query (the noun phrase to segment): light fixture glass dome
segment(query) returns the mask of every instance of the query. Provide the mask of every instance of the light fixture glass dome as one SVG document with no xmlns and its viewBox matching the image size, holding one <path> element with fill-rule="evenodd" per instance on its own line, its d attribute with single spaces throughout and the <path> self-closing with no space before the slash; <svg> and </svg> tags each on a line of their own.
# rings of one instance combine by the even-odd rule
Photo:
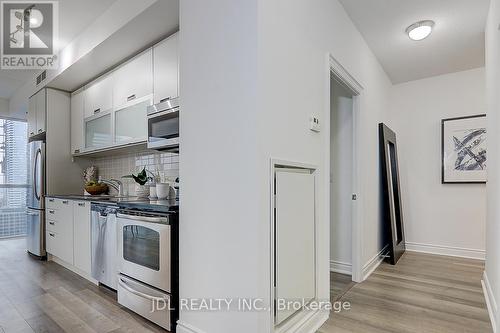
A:
<svg viewBox="0 0 500 333">
<path fill-rule="evenodd" d="M 411 25 L 406 29 L 406 33 L 408 34 L 409 38 L 415 41 L 419 41 L 424 39 L 428 37 L 430 35 L 435 24 L 435 22 L 430 20 L 426 20 L 424 21 L 420 21 L 415 23 Z"/>
</svg>

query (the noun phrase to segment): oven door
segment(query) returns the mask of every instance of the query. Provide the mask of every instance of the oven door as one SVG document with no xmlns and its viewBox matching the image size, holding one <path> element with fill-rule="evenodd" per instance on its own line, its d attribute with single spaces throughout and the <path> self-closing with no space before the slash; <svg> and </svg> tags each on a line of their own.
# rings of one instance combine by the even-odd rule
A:
<svg viewBox="0 0 500 333">
<path fill-rule="evenodd" d="M 119 272 L 151 286 L 167 292 L 171 292 L 171 234 L 170 225 L 144 221 L 146 219 L 158 222 L 165 217 L 144 217 L 119 213 L 118 212 L 117 219 L 119 231 L 118 236 L 118 264 Z"/>
<path fill-rule="evenodd" d="M 148 148 L 150 149 L 169 150 L 178 149 L 179 145 L 179 108 L 171 110 L 167 110 L 148 116 Z"/>
</svg>

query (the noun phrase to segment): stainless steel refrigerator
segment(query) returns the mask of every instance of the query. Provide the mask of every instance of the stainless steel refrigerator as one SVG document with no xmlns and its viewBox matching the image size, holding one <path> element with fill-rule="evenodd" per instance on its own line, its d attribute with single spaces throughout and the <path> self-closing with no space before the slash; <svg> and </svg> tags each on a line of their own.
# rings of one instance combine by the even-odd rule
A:
<svg viewBox="0 0 500 333">
<path fill-rule="evenodd" d="M 27 206 L 27 251 L 33 255 L 42 258 L 46 257 L 45 234 L 45 204 L 44 200 L 45 192 L 45 183 L 46 179 L 45 172 L 45 143 L 42 141 L 33 141 L 29 143 L 30 164 L 28 181 Z"/>
</svg>

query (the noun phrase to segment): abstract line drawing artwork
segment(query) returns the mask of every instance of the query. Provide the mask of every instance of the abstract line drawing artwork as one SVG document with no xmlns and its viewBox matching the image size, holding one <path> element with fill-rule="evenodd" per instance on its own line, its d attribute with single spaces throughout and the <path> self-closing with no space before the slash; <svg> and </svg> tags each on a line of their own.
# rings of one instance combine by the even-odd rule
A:
<svg viewBox="0 0 500 333">
<path fill-rule="evenodd" d="M 486 123 L 486 115 L 477 115 L 464 117 L 444 119 L 442 121 L 442 184 L 453 183 L 485 183 L 487 174 L 487 153 L 486 142 L 487 138 Z"/>
<path fill-rule="evenodd" d="M 455 150 L 457 154 L 457 158 L 455 162 L 455 170 L 460 170 L 464 171 L 471 170 L 482 170 L 486 169 L 486 149 L 485 145 L 486 139 L 486 128 L 481 128 L 479 129 L 475 129 L 463 131 L 458 131 L 454 133 L 453 138 L 455 145 Z"/>
</svg>

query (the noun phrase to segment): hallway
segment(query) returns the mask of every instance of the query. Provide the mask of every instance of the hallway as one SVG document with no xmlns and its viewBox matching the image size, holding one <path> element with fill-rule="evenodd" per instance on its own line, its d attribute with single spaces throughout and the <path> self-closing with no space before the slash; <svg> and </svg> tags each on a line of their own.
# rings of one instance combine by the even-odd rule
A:
<svg viewBox="0 0 500 333">
<path fill-rule="evenodd" d="M 475 333 L 492 332 L 481 284 L 481 279 L 484 268 L 484 262 L 476 260 L 416 253 L 407 251 L 395 267 L 384 263 L 365 281 L 352 287 L 340 300 L 351 303 L 351 310 L 332 315 L 319 331 L 321 333 L 386 333 L 390 332 L 399 333 Z"/>
</svg>

